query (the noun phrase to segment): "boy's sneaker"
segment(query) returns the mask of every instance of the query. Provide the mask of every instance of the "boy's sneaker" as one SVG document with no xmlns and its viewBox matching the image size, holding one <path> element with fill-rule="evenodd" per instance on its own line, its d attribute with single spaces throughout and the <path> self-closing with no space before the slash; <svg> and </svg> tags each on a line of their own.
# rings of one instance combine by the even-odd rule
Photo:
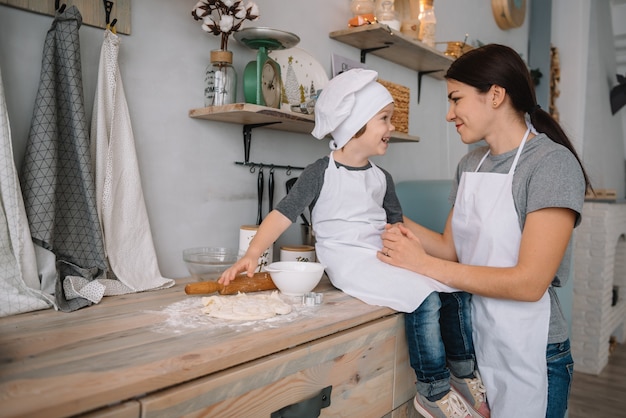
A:
<svg viewBox="0 0 626 418">
<path fill-rule="evenodd" d="M 430 401 L 418 393 L 416 395 L 414 399 L 414 406 L 419 413 L 424 417 L 429 418 L 472 418 L 472 415 L 467 404 L 459 394 L 452 388 L 443 398 L 433 402 Z"/>
<path fill-rule="evenodd" d="M 473 378 L 458 378 L 451 374 L 450 379 L 450 384 L 464 399 L 469 405 L 475 417 L 490 418 L 490 410 L 487 401 L 485 388 L 479 374 L 475 373 L 477 377 Z"/>
</svg>

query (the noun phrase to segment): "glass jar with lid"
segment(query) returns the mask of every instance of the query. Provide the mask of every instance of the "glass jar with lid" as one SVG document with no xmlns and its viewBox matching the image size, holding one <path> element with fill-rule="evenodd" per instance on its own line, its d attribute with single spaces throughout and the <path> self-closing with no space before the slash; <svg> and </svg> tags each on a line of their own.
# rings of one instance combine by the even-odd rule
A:
<svg viewBox="0 0 626 418">
<path fill-rule="evenodd" d="M 376 12 L 376 18 L 379 23 L 388 25 L 391 29 L 400 30 L 401 23 L 397 18 L 394 5 L 394 0 L 381 0 L 378 8 Z"/>
<path fill-rule="evenodd" d="M 236 103 L 236 91 L 237 75 L 235 69 L 232 64 L 232 58 L 233 56 L 231 51 L 217 50 L 212 50 L 210 56 L 210 63 L 207 67 L 205 73 L 205 106 L 215 106 Z"/>
<path fill-rule="evenodd" d="M 434 7 L 434 0 L 421 0 L 421 5 L 419 35 L 419 40 L 430 47 L 435 47 L 435 32 L 437 20 L 436 19 Z"/>
<path fill-rule="evenodd" d="M 374 0 L 351 0 L 351 10 L 354 17 L 359 16 L 366 15 L 370 14 L 373 15 L 375 10 L 375 4 Z"/>
</svg>

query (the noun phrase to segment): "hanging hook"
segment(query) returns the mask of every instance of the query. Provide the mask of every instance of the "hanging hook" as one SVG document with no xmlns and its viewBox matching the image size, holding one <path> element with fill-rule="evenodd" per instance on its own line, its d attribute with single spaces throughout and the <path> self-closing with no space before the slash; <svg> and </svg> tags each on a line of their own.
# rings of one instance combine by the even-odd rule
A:
<svg viewBox="0 0 626 418">
<path fill-rule="evenodd" d="M 249 171 L 250 173 L 254 174 L 256 170 L 256 164 L 253 163 L 250 168 Z"/>
<path fill-rule="evenodd" d="M 55 0 L 55 11 L 59 13 L 59 14 L 63 13 L 66 7 L 66 4 L 64 4 L 60 5 L 60 0 Z"/>
<path fill-rule="evenodd" d="M 291 176 L 292 171 L 292 167 L 291 166 L 287 166 L 286 173 L 287 176 Z"/>
<path fill-rule="evenodd" d="M 109 25 L 110 21 L 110 17 L 114 3 L 112 2 L 114 1 L 104 0 L 103 1 L 105 12 L 105 22 L 107 26 Z"/>
</svg>

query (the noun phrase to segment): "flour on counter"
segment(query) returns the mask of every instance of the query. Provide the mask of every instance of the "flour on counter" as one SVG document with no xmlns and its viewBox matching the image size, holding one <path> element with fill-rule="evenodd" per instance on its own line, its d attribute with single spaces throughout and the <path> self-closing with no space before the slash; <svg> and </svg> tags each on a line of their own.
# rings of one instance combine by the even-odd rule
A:
<svg viewBox="0 0 626 418">
<path fill-rule="evenodd" d="M 149 311 L 152 313 L 164 316 L 164 320 L 152 326 L 152 330 L 159 333 L 171 333 L 178 334 L 184 332 L 196 330 L 203 330 L 219 332 L 225 328 L 235 332 L 276 328 L 282 324 L 291 322 L 299 318 L 310 317 L 316 314 L 318 307 L 302 306 L 302 298 L 282 295 L 277 296 L 292 309 L 289 314 L 278 315 L 262 320 L 231 320 L 215 318 L 201 312 L 205 307 L 202 302 L 202 297 L 190 296 L 169 305 L 158 311 Z M 264 294 L 268 292 L 258 292 Z"/>
<path fill-rule="evenodd" d="M 249 295 L 245 293 L 240 293 L 234 296 L 217 296 L 203 297 L 202 302 L 204 306 L 202 312 L 216 318 L 242 321 L 268 319 L 277 315 L 284 315 L 289 314 L 292 310 L 291 306 L 283 301 L 278 295 L 277 290 L 269 294 L 259 294 Z"/>
</svg>

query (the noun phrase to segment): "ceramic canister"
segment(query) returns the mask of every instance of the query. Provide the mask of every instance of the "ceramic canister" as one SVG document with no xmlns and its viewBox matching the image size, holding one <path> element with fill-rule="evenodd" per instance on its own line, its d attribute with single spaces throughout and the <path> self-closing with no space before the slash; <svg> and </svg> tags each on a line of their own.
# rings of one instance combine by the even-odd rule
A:
<svg viewBox="0 0 626 418">
<path fill-rule="evenodd" d="M 243 225 L 240 227 L 239 242 L 239 257 L 243 256 L 247 250 L 251 241 L 258 231 L 259 225 Z M 254 272 L 261 272 L 265 271 L 265 267 L 273 262 L 273 246 L 268 247 L 258 259 L 258 264 L 257 268 Z"/>
<path fill-rule="evenodd" d="M 312 262 L 316 261 L 315 247 L 308 245 L 295 245 L 291 246 L 281 246 L 280 251 L 280 261 L 289 261 Z"/>
</svg>

